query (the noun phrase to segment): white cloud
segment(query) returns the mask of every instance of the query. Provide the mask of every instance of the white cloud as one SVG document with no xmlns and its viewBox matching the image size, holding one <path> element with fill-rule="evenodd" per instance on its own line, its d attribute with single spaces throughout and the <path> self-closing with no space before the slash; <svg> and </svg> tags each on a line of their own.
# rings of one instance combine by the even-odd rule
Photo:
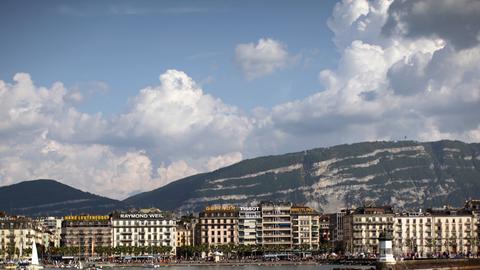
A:
<svg viewBox="0 0 480 270">
<path fill-rule="evenodd" d="M 51 88 L 36 87 L 28 74 L 18 73 L 11 84 L 0 81 L 0 115 L 3 120 L 0 124 L 0 184 L 4 185 L 30 179 L 45 178 L 52 178 L 75 187 L 109 197 L 121 199 L 138 192 L 154 189 L 186 176 L 213 169 L 241 160 L 242 156 L 238 151 L 242 150 L 244 142 L 252 127 L 251 120 L 235 108 L 207 94 L 189 77 L 183 71 L 169 70 L 160 76 L 160 85 L 142 89 L 132 101 L 129 109 L 123 114 L 107 119 L 100 114 L 87 114 L 79 112 L 67 101 L 69 96 L 76 93 L 77 89 L 69 90 L 60 83 L 54 83 Z"/>
<path fill-rule="evenodd" d="M 261 38 L 257 44 L 252 43 L 238 44 L 235 50 L 235 59 L 247 79 L 251 80 L 268 75 L 287 66 L 292 60 L 291 56 L 289 54 L 285 45 L 278 41 L 269 38 L 265 39 Z"/>
<path fill-rule="evenodd" d="M 161 167 L 157 169 L 158 180 L 161 184 L 157 186 L 163 186 L 169 183 L 182 178 L 198 173 L 197 170 L 189 166 L 184 160 L 179 160 L 174 162 L 167 166 L 162 165 Z"/>
<path fill-rule="evenodd" d="M 142 191 L 146 188 L 154 188 L 157 183 L 151 177 L 152 165 L 150 159 L 141 151 L 131 151 L 120 153 L 108 146 L 95 144 L 86 145 L 76 144 L 64 144 L 41 136 L 32 141 L 20 143 L 10 143 L 8 149 L 0 152 L 0 178 L 3 184 L 10 184 L 24 180 L 42 178 L 56 179 L 66 184 L 102 195 L 115 198 L 123 198 L 133 193 Z"/>
<path fill-rule="evenodd" d="M 138 146 L 138 142 L 150 148 L 158 148 L 163 155 L 174 156 L 179 154 L 195 158 L 207 155 L 217 155 L 242 149 L 244 142 L 252 127 L 250 119 L 242 114 L 236 107 L 225 104 L 220 100 L 204 93 L 200 87 L 187 75 L 183 72 L 175 70 L 169 70 L 160 76 L 160 86 L 143 88 L 133 101 L 131 109 L 127 113 L 120 115 L 115 123 L 114 136 L 122 140 L 133 141 L 134 146 Z"/>
<path fill-rule="evenodd" d="M 268 117 L 268 127 L 254 132 L 261 141 L 265 138 L 275 138 L 276 143 L 268 143 L 275 152 L 282 152 L 317 146 L 376 139 L 399 139 L 405 136 L 411 139 L 428 140 L 453 138 L 468 141 L 474 141 L 480 120 L 476 115 L 480 115 L 480 69 L 477 64 L 480 56 L 480 48 L 478 44 L 472 48 L 456 50 L 448 40 L 439 39 L 437 35 L 424 35 L 413 38 L 400 34 L 383 35 L 382 30 L 383 25 L 389 18 L 389 8 L 393 1 L 350 1 L 346 0 L 336 4 L 333 15 L 327 23 L 334 33 L 334 41 L 341 56 L 337 69 L 320 71 L 320 79 L 325 89 L 305 99 L 293 101 L 275 106 Z"/>
<path fill-rule="evenodd" d="M 242 160 L 242 154 L 239 152 L 231 152 L 233 153 L 228 153 L 224 155 L 220 155 L 218 156 L 212 157 L 208 160 L 207 165 L 208 171 L 213 171 L 220 168 L 225 167 L 238 162 Z"/>
</svg>

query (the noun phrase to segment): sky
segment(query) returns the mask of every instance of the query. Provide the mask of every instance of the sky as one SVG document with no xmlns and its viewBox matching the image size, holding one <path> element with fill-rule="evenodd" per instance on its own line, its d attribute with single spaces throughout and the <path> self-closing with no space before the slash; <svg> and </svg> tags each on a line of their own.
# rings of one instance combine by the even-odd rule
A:
<svg viewBox="0 0 480 270">
<path fill-rule="evenodd" d="M 236 1 L 0 1 L 0 185 L 7 185 L 31 179 L 50 178 L 83 190 L 118 199 L 159 187 L 186 176 L 223 167 L 247 158 L 364 141 L 409 139 L 423 141 L 452 139 L 480 143 L 480 2 L 474 0 Z"/>
</svg>

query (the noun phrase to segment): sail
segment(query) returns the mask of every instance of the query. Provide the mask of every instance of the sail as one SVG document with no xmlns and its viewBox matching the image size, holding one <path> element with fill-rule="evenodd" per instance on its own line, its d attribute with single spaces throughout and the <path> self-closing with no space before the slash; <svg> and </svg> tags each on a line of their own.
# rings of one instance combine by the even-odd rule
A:
<svg viewBox="0 0 480 270">
<path fill-rule="evenodd" d="M 32 245 L 32 255 L 31 264 L 34 265 L 39 265 L 39 263 L 37 251 L 35 240 Z"/>
</svg>

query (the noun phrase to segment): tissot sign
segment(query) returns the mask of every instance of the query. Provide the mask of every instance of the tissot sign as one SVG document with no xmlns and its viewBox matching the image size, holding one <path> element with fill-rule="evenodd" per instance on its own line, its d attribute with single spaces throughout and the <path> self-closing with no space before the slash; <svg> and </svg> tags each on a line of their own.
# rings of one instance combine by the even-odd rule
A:
<svg viewBox="0 0 480 270">
<path fill-rule="evenodd" d="M 259 211 L 259 207 L 240 207 L 240 211 Z"/>
<path fill-rule="evenodd" d="M 163 215 L 159 213 L 120 213 L 119 216 L 119 218 L 124 219 L 162 219 L 163 217 Z"/>
</svg>

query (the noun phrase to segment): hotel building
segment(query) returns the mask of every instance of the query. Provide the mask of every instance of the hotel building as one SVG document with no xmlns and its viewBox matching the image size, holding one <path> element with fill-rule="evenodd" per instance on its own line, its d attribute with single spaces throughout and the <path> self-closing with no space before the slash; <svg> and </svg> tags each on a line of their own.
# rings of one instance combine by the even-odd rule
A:
<svg viewBox="0 0 480 270">
<path fill-rule="evenodd" d="M 236 245 L 239 241 L 238 234 L 238 224 L 239 212 L 236 206 L 230 205 L 215 205 L 206 207 L 204 211 L 199 214 L 199 221 L 196 227 L 196 245 L 202 245 L 215 246 L 232 244 Z"/>
<path fill-rule="evenodd" d="M 113 247 L 127 246 L 144 247 L 148 247 L 163 246 L 172 248 L 171 255 L 175 254 L 176 248 L 176 220 L 172 218 L 167 218 L 159 209 L 142 209 L 144 210 L 125 212 L 114 212 L 111 219 L 113 236 Z"/>
<path fill-rule="evenodd" d="M 61 245 L 65 247 L 71 247 L 78 248 L 79 250 L 78 254 L 68 254 L 75 256 L 90 257 L 96 255 L 95 250 L 96 247 L 110 247 L 112 244 L 112 234 L 110 217 L 102 215 L 81 215 L 79 216 L 65 216 L 62 223 L 62 238 Z"/>
<path fill-rule="evenodd" d="M 378 253 L 378 238 L 381 231 L 385 230 L 392 234 L 393 232 L 394 214 L 392 208 L 389 206 L 383 206 L 381 207 L 362 207 L 348 211 L 344 217 L 344 243 L 345 251 L 356 254 L 361 253 L 371 253 L 375 254 Z"/>
<path fill-rule="evenodd" d="M 310 207 L 300 206 L 292 206 L 290 212 L 292 224 L 292 242 L 294 248 L 300 248 L 317 249 L 319 248 L 320 234 L 320 220 L 319 222 L 320 217 L 318 213 Z"/>
<path fill-rule="evenodd" d="M 474 247 L 473 242 L 475 236 L 473 232 L 474 226 L 472 212 L 464 209 L 452 209 L 446 208 L 444 209 L 430 209 L 426 212 L 402 213 L 396 214 L 394 228 L 394 253 L 397 255 L 414 254 L 417 256 L 424 257 L 432 254 L 447 253 L 454 253 L 452 254 L 462 253 L 466 254 L 473 251 Z"/>
<path fill-rule="evenodd" d="M 292 248 L 293 243 L 292 234 L 292 229 L 291 212 L 292 204 L 285 202 L 278 203 L 272 202 L 262 202 L 260 206 L 261 207 L 262 223 L 262 245 L 268 247 L 273 247 Z"/>
<path fill-rule="evenodd" d="M 435 235 L 433 217 L 430 213 L 416 212 L 406 212 L 402 213 L 396 213 L 394 218 L 393 251 L 394 255 L 399 256 L 409 254 L 416 254 L 421 257 L 423 257 L 433 253 L 434 247 Z"/>
<path fill-rule="evenodd" d="M 443 253 L 443 252 L 456 254 L 461 253 L 467 254 L 475 251 L 474 249 L 476 238 L 474 230 L 475 226 L 473 218 L 472 211 L 465 209 L 456 209 L 447 208 L 443 209 L 431 209 L 426 211 L 432 216 L 433 228 L 432 228 L 434 238 L 432 239 L 433 251 L 435 253 Z"/>
</svg>

